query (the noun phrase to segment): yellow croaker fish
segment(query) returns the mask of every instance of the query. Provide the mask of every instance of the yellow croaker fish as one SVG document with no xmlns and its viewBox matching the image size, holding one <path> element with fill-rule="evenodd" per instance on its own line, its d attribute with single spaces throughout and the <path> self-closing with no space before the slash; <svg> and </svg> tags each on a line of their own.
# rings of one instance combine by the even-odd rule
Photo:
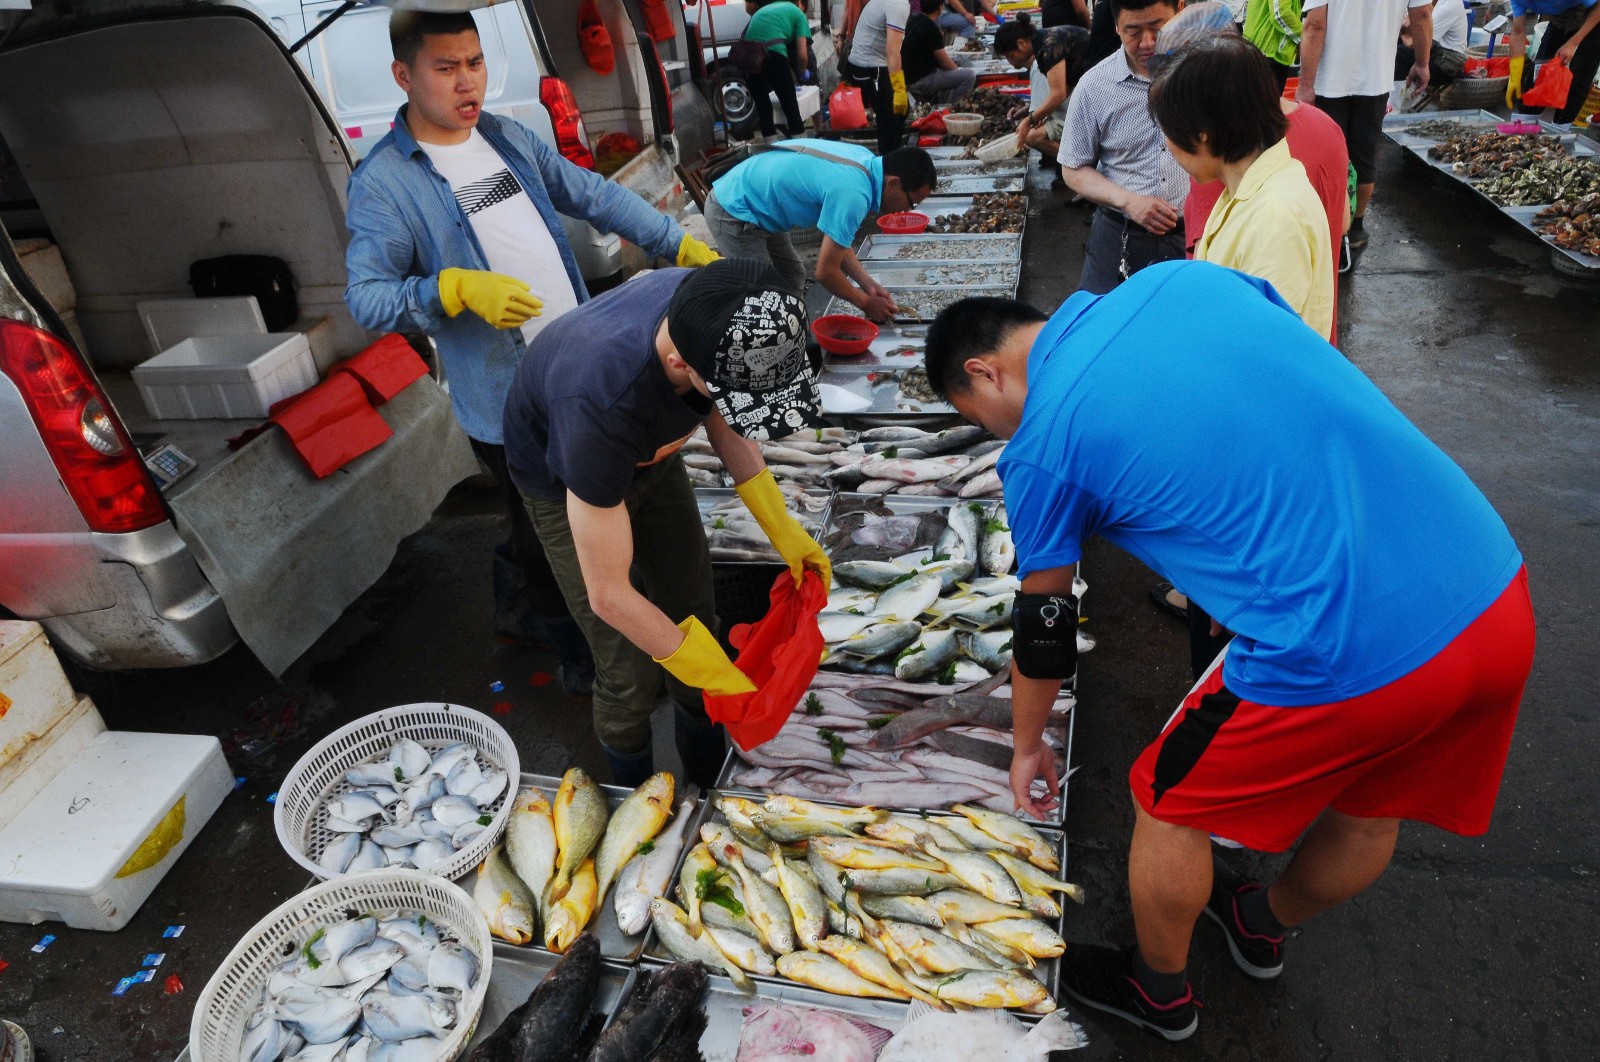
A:
<svg viewBox="0 0 1600 1062">
<path fill-rule="evenodd" d="M 544 931 L 545 946 L 554 952 L 565 953 L 592 917 L 599 899 L 593 859 L 586 859 L 572 876 L 568 890 L 562 898 L 551 903 Z"/>
<path fill-rule="evenodd" d="M 762 812 L 762 806 L 756 802 L 733 796 L 724 795 L 716 798 L 715 805 L 726 820 L 727 825 L 739 842 L 758 851 L 763 851 L 769 842 L 754 820 L 754 816 Z"/>
<path fill-rule="evenodd" d="M 951 974 L 967 970 L 994 968 L 997 964 L 987 956 L 937 931 L 907 923 L 881 922 L 882 930 L 900 949 L 914 966 L 933 974 Z"/>
<path fill-rule="evenodd" d="M 521 945 L 529 943 L 534 935 L 534 900 L 526 886 L 505 861 L 502 847 L 495 846 L 479 867 L 473 893 L 476 905 L 485 918 L 493 935 L 514 944 Z"/>
<path fill-rule="evenodd" d="M 817 951 L 819 943 L 828 933 L 826 900 L 816 885 L 809 877 L 783 858 L 775 845 L 770 853 L 778 879 L 779 891 L 787 906 L 799 943 L 808 950 Z"/>
<path fill-rule="evenodd" d="M 764 876 L 772 869 L 770 858 L 764 854 L 765 845 L 772 843 L 766 840 L 762 850 L 753 849 L 741 841 L 727 823 L 709 822 L 701 826 L 700 837 L 710 848 L 714 857 L 723 852 L 729 844 L 738 845 L 747 865 L 752 870 Z M 718 860 L 722 862 L 725 856 Z"/>
<path fill-rule="evenodd" d="M 658 937 L 666 949 L 679 961 L 700 961 L 710 969 L 723 971 L 743 991 L 751 995 L 756 994 L 756 987 L 745 972 L 718 949 L 709 936 L 693 934 L 690 930 L 685 912 L 664 898 L 658 898 L 651 903 L 651 921 Z"/>
<path fill-rule="evenodd" d="M 966 804 L 953 805 L 951 810 L 963 815 L 971 824 L 990 836 L 1012 846 L 1016 853 L 1043 870 L 1054 873 L 1061 868 L 1057 854 L 1043 836 L 1026 824 L 1013 816 Z"/>
<path fill-rule="evenodd" d="M 671 816 L 675 789 L 673 776 L 665 771 L 653 775 L 631 793 L 611 815 L 595 855 L 595 872 L 599 897 L 603 900 L 612 883 L 624 864 L 636 854 L 641 846 L 654 839 Z"/>
<path fill-rule="evenodd" d="M 507 823 L 505 849 L 511 866 L 537 903 L 541 921 L 549 916 L 542 900 L 555 869 L 557 847 L 551 807 L 543 793 L 535 788 L 527 788 L 518 793 Z"/>
<path fill-rule="evenodd" d="M 760 931 L 768 947 L 775 952 L 782 954 L 796 950 L 795 934 L 788 907 L 781 892 L 763 880 L 745 865 L 736 847 L 730 846 L 727 854 L 740 881 L 747 915 Z"/>
<path fill-rule="evenodd" d="M 1011 877 L 1022 891 L 1032 894 L 1046 895 L 1051 892 L 1060 892 L 1081 905 L 1085 901 L 1085 893 L 1081 886 L 1059 880 L 1044 873 L 1026 861 L 1003 853 L 992 853 L 994 859 Z"/>
<path fill-rule="evenodd" d="M 940 917 L 948 921 L 957 921 L 970 925 L 993 921 L 1016 918 L 1024 912 L 1021 907 L 997 903 L 976 893 L 963 889 L 952 889 L 936 892 L 926 897 Z"/>
<path fill-rule="evenodd" d="M 1002 851 L 1011 852 L 1017 854 L 1013 846 L 1007 842 L 994 838 L 965 819 L 952 817 L 941 820 L 945 830 L 959 840 L 961 847 L 977 852 Z M 943 847 L 943 842 L 938 842 Z"/>
<path fill-rule="evenodd" d="M 937 998 L 912 984 L 901 975 L 885 955 L 864 943 L 834 934 L 819 941 L 819 950 L 837 961 L 851 972 L 860 977 L 927 1003 L 939 1009 L 947 1009 Z"/>
<path fill-rule="evenodd" d="M 975 932 L 973 928 L 958 922 L 947 923 L 946 930 L 955 940 L 990 960 L 989 965 L 996 968 L 1009 969 L 1027 969 L 1035 966 L 1035 959 L 1025 952 L 991 937 Z"/>
<path fill-rule="evenodd" d="M 816 837 L 810 841 L 808 847 L 829 862 L 841 867 L 864 870 L 882 870 L 900 868 L 937 872 L 945 871 L 945 863 L 917 852 L 909 852 L 893 846 L 863 840 L 834 837 Z"/>
<path fill-rule="evenodd" d="M 1018 885 L 996 859 L 1011 858 L 1003 853 L 947 852 L 930 841 L 924 848 L 932 855 L 945 863 L 950 873 L 969 888 L 997 903 L 1021 906 L 1022 896 Z"/>
<path fill-rule="evenodd" d="M 1067 948 L 1062 937 L 1053 929 L 1042 922 L 1031 918 L 1016 918 L 981 923 L 970 928 L 1035 958 L 1052 958 L 1061 956 Z"/>
<path fill-rule="evenodd" d="M 932 994 L 944 1002 L 974 1007 L 1021 1009 L 1034 1014 L 1048 1013 L 1056 1008 L 1045 986 L 1031 975 L 1011 970 L 966 970 L 940 980 L 931 988 Z"/>
<path fill-rule="evenodd" d="M 866 835 L 878 840 L 908 848 L 920 848 L 924 834 L 935 842 L 948 850 L 971 848 L 937 819 L 912 819 L 896 815 L 883 822 L 868 825 L 865 829 Z"/>
<path fill-rule="evenodd" d="M 701 926 L 701 900 L 699 894 L 699 884 L 701 872 L 717 874 L 718 866 L 706 844 L 701 842 L 689 850 L 679 873 L 678 883 L 680 895 L 687 909 L 688 924 L 697 933 Z"/>
<path fill-rule="evenodd" d="M 852 837 L 860 835 L 867 825 L 884 821 L 888 816 L 888 812 L 870 807 L 851 809 L 829 808 L 804 799 L 781 795 L 768 798 L 761 806 L 759 813 L 750 813 L 750 819 L 759 830 L 776 841 L 787 843 L 822 836 Z"/>
<path fill-rule="evenodd" d="M 776 968 L 773 957 L 759 940 L 736 930 L 709 925 L 703 927 L 702 938 L 710 941 L 726 958 L 746 971 L 765 976 L 775 976 Z"/>
<path fill-rule="evenodd" d="M 608 815 L 607 801 L 603 792 L 583 770 L 575 767 L 567 771 L 562 780 L 553 803 L 553 822 L 558 845 L 557 869 L 548 889 L 548 899 L 553 902 L 565 896 L 572 876 L 582 862 L 590 856 L 605 831 Z"/>
<path fill-rule="evenodd" d="M 777 961 L 778 972 L 788 979 L 833 993 L 858 997 L 904 1000 L 909 998 L 909 994 L 874 982 L 855 974 L 835 959 L 826 955 L 801 951 L 780 956 Z"/>
</svg>

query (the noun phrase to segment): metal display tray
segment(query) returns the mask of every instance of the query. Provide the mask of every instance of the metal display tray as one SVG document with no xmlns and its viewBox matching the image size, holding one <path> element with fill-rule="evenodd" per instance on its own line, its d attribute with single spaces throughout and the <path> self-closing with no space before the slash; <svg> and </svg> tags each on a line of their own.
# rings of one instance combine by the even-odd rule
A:
<svg viewBox="0 0 1600 1062">
<path fill-rule="evenodd" d="M 968 195 L 987 192 L 1023 192 L 1027 191 L 1025 171 L 1019 171 L 1013 174 L 994 176 L 956 176 L 940 179 L 932 196 L 938 197 L 957 195 Z"/>
<path fill-rule="evenodd" d="M 736 1062 L 745 1009 L 757 1000 L 828 1011 L 863 1020 L 892 1032 L 898 1032 L 904 1024 L 908 1008 L 905 1002 L 840 996 L 786 981 L 758 981 L 756 997 L 743 993 L 725 976 L 714 973 L 710 977 L 704 1004 L 708 1024 L 698 1047 L 706 1062 Z M 661 968 L 662 961 L 646 958 L 641 965 L 642 972 Z"/>
<path fill-rule="evenodd" d="M 884 285 L 901 306 L 901 314 L 895 319 L 900 322 L 932 321 L 937 312 L 960 298 L 983 296 L 991 297 L 1014 298 L 1020 276 L 1019 269 L 1018 279 L 1009 284 L 983 285 Z M 951 293 L 954 297 L 936 309 L 918 307 L 912 300 L 921 293 Z M 856 307 L 834 296 L 825 310 L 828 315 L 839 314 L 862 316 Z"/>
<path fill-rule="evenodd" d="M 586 929 L 598 937 L 603 957 L 609 960 L 626 963 L 635 961 L 643 949 L 646 933 L 632 935 L 624 934 L 618 923 L 609 889 L 608 894 L 597 898 L 598 909 L 592 917 Z M 561 781 L 559 777 L 522 772 L 519 789 L 536 788 L 553 800 Z M 514 953 L 556 955 L 541 944 L 520 946 L 496 941 L 497 967 L 501 947 L 509 949 Z M 606 795 L 609 809 L 613 812 L 633 790 L 625 787 L 600 785 Z M 704 794 L 700 794 L 693 812 L 689 832 L 696 833 L 710 806 Z M 455 880 L 455 884 L 471 895 L 476 877 L 476 867 Z M 675 792 L 673 806 L 674 814 L 682 798 L 682 792 Z"/>
<path fill-rule="evenodd" d="M 1020 280 L 1021 264 L 1013 261 L 995 262 L 873 260 L 864 266 L 874 279 L 890 288 L 963 286 L 986 287 L 1003 287 L 1009 285 L 1014 289 Z"/>
<path fill-rule="evenodd" d="M 879 326 L 879 332 L 864 354 L 858 355 L 825 354 L 824 369 L 835 368 L 845 371 L 877 371 L 921 367 L 924 362 L 924 351 L 928 326 L 920 324 L 888 324 Z"/>
<path fill-rule="evenodd" d="M 897 422 L 905 417 L 920 420 L 947 419 L 955 415 L 954 407 L 942 401 L 925 401 L 909 398 L 901 390 L 899 372 L 907 368 L 921 367 L 921 359 L 902 367 L 843 366 L 842 360 L 828 364 L 818 378 L 824 414 L 832 419 L 894 418 Z"/>
<path fill-rule="evenodd" d="M 736 492 L 732 487 L 717 488 L 695 487 L 697 507 L 703 518 L 716 505 L 736 497 Z M 820 507 L 814 512 L 807 509 L 807 515 L 814 518 L 819 527 L 825 528 L 827 524 L 833 491 L 829 489 L 808 489 L 803 492 L 807 497 L 816 499 Z M 719 565 L 726 564 L 746 566 L 762 566 L 781 565 L 785 563 L 777 552 L 773 550 L 771 560 L 722 560 L 713 555 L 713 562 Z"/>
<path fill-rule="evenodd" d="M 477 1031 L 463 1058 L 494 1032 L 511 1011 L 522 1005 L 562 958 L 546 951 L 520 947 L 497 941 L 494 945 L 494 965 Z M 608 1023 L 632 988 L 637 975 L 634 965 L 605 960 L 602 964 L 594 1011 Z"/>
<path fill-rule="evenodd" d="M 966 176 L 997 176 L 1026 175 L 1027 161 L 1025 157 L 1018 156 L 994 163 L 987 163 L 975 158 L 971 159 L 955 158 L 934 160 L 935 169 L 940 182 Z"/>
<path fill-rule="evenodd" d="M 1540 231 L 1539 224 L 1535 220 L 1535 216 L 1547 207 L 1544 206 L 1501 207 L 1504 214 L 1518 225 L 1526 229 L 1550 248 L 1553 253 L 1560 255 L 1583 269 L 1600 271 L 1600 257 L 1583 253 L 1559 246 L 1550 238 Z"/>
<path fill-rule="evenodd" d="M 1052 845 L 1060 863 L 1058 874 L 1064 881 L 1068 871 L 1067 838 L 1059 828 L 1039 823 L 1029 823 Z M 1052 998 L 1059 995 L 1060 959 L 1044 959 L 1038 961 L 1032 972 L 1045 986 Z M 750 978 L 761 989 L 771 986 L 811 993 L 817 991 L 777 975 L 750 974 Z M 642 962 L 668 963 L 675 961 L 657 939 L 652 927 L 641 958 Z M 1062 916 L 1050 923 L 1064 938 L 1068 906 L 1074 902 L 1062 897 Z M 819 991 L 821 997 L 830 1001 L 867 1002 L 854 998 Z M 953 813 L 942 811 L 926 811 L 929 818 L 945 818 L 958 817 Z M 703 822 L 725 822 L 718 812 L 713 808 Z M 897 813 L 916 815 L 923 809 L 885 809 Z M 687 844 L 678 865 L 680 870 L 690 848 Z M 908 1006 L 905 1002 L 884 1001 L 901 1008 Z M 840 807 L 846 806 L 815 801 L 825 806 Z M 727 982 L 729 989 L 741 995 L 731 982 Z M 1013 1011 L 1020 1018 L 1027 1019 L 1027 1015 Z M 745 795 L 734 790 L 732 795 Z"/>
<path fill-rule="evenodd" d="M 1018 233 L 931 234 L 900 235 L 874 234 L 865 238 L 857 252 L 858 258 L 863 261 L 878 260 L 922 260 L 901 257 L 905 249 L 912 245 L 934 242 L 940 243 L 938 260 L 977 261 L 1021 261 L 1023 234 Z M 1000 241 L 1005 242 L 1001 254 L 986 253 L 981 257 L 975 257 L 968 249 L 974 244 L 984 249 L 1001 247 Z M 923 206 L 928 207 L 933 201 L 925 200 Z M 946 242 L 950 246 L 947 252 L 943 246 Z M 978 241 L 995 241 L 987 244 Z"/>
</svg>

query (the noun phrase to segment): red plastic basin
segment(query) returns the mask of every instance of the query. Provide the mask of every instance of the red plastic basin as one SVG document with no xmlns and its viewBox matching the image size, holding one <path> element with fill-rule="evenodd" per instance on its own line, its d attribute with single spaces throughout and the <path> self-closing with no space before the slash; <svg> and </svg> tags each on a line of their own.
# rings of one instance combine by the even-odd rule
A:
<svg viewBox="0 0 1600 1062">
<path fill-rule="evenodd" d="M 842 356 L 860 355 L 866 351 L 879 332 L 877 325 L 863 318 L 845 314 L 835 314 L 819 318 L 812 323 L 812 330 L 818 342 L 825 351 Z"/>
</svg>

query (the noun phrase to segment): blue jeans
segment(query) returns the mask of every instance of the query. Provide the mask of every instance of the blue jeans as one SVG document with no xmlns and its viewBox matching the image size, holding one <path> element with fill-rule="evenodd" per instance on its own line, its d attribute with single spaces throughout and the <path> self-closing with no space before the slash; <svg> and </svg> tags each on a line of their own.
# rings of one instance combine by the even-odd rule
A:
<svg viewBox="0 0 1600 1062">
<path fill-rule="evenodd" d="M 940 29 L 954 31 L 963 38 L 972 39 L 976 37 L 977 33 L 976 26 L 967 22 L 965 18 L 948 10 L 942 10 L 935 20 Z"/>
</svg>

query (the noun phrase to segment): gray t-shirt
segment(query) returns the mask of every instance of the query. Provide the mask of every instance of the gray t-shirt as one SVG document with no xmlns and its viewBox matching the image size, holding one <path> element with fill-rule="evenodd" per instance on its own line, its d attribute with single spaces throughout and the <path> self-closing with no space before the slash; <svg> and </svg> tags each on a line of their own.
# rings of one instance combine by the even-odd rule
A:
<svg viewBox="0 0 1600 1062">
<path fill-rule="evenodd" d="M 858 67 L 869 68 L 887 66 L 887 32 L 891 29 L 903 33 L 909 17 L 909 0 L 870 0 L 857 21 L 848 56 L 848 62 Z"/>
</svg>

